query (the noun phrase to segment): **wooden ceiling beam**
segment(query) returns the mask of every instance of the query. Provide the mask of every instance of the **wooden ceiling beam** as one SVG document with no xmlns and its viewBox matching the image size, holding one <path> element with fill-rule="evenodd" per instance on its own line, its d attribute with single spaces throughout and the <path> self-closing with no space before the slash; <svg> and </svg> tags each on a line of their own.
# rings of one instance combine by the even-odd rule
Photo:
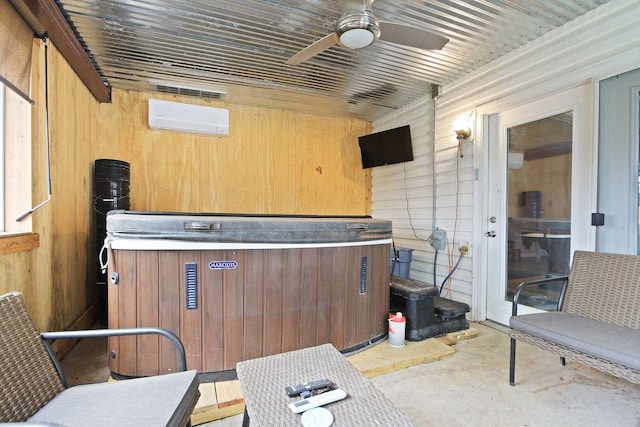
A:
<svg viewBox="0 0 640 427">
<path fill-rule="evenodd" d="M 111 92 L 110 87 L 106 85 L 99 73 L 54 0 L 10 0 L 36 32 L 41 35 L 43 31 L 47 33 L 49 37 L 63 56 L 96 99 L 100 102 L 111 103 Z"/>
</svg>

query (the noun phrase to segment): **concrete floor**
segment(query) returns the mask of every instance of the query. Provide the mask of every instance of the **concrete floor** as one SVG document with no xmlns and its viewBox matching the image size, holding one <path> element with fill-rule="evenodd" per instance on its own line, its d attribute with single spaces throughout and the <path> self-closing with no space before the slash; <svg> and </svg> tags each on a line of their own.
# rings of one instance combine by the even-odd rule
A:
<svg viewBox="0 0 640 427">
<path fill-rule="evenodd" d="M 518 357 L 516 367 L 516 386 L 512 387 L 508 385 L 509 340 L 502 326 L 473 323 L 472 327 L 479 330 L 478 336 L 455 344 L 455 354 L 441 360 L 404 369 L 370 379 L 419 426 L 482 426 L 575 426 L 640 427 L 640 386 L 599 372 L 569 360 L 563 367 L 556 356 L 526 344 L 518 343 Z M 90 343 L 85 340 L 78 344 L 62 363 L 71 384 L 105 381 L 109 374 L 106 364 L 106 345 L 104 341 Z M 241 427 L 242 415 L 200 425 L 208 427 Z"/>
</svg>

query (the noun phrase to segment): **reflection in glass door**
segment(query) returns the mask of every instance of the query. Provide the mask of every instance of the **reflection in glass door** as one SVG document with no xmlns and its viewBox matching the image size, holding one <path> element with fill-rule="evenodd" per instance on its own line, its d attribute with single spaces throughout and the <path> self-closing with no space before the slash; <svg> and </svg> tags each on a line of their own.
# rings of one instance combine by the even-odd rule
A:
<svg viewBox="0 0 640 427">
<path fill-rule="evenodd" d="M 508 158 L 507 207 L 508 231 L 505 236 L 507 251 L 506 273 L 507 281 L 505 300 L 512 301 L 515 288 L 524 281 L 565 275 L 569 273 L 571 233 L 571 181 L 573 112 L 566 112 L 560 114 L 508 128 L 507 133 Z M 542 310 L 552 309 L 556 306 L 561 280 L 538 288 L 533 287 L 522 295 L 522 304 Z"/>
</svg>

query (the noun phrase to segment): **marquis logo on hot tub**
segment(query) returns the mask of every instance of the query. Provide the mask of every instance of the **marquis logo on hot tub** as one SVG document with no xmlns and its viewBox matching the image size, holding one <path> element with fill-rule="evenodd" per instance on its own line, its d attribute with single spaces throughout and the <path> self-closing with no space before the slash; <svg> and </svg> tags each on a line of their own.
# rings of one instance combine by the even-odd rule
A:
<svg viewBox="0 0 640 427">
<path fill-rule="evenodd" d="M 238 263 L 235 261 L 210 261 L 209 264 L 209 268 L 213 270 L 224 269 L 235 269 L 238 267 Z"/>
</svg>

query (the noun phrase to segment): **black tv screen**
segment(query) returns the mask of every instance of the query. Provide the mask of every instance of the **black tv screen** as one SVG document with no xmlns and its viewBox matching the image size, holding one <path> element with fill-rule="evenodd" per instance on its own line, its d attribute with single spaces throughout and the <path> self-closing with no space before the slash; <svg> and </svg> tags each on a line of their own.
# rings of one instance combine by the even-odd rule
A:
<svg viewBox="0 0 640 427">
<path fill-rule="evenodd" d="M 401 127 L 358 137 L 361 154 L 363 169 L 409 161 L 413 160 L 412 142 L 409 124 Z"/>
</svg>

